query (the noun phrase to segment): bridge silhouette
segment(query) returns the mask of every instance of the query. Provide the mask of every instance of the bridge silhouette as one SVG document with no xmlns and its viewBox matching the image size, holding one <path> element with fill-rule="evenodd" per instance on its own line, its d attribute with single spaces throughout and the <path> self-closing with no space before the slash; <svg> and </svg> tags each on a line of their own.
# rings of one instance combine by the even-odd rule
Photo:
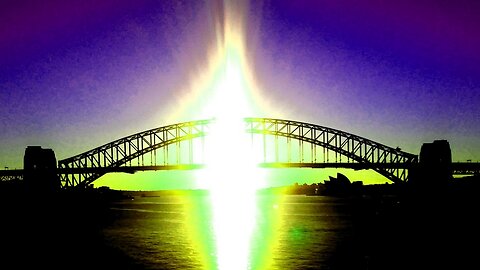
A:
<svg viewBox="0 0 480 270">
<path fill-rule="evenodd" d="M 419 160 L 418 155 L 405 152 L 398 147 L 394 148 L 344 131 L 309 123 L 289 120 L 266 118 L 244 118 L 245 132 L 251 134 L 251 143 L 264 158 L 257 166 L 267 168 L 346 168 L 358 170 L 365 169 L 372 169 L 395 183 L 409 182 L 409 171 L 418 166 Z M 134 173 L 138 171 L 161 170 L 184 170 L 204 168 L 205 143 L 205 139 L 215 123 L 214 119 L 179 123 L 151 129 L 127 136 L 66 159 L 59 160 L 56 172 L 60 179 L 62 187 L 86 187 L 105 174 L 113 172 Z M 474 174 L 480 171 L 480 163 L 452 163 L 452 174 Z M 24 170 L 1 170 L 0 177 L 4 180 L 22 178 Z"/>
</svg>

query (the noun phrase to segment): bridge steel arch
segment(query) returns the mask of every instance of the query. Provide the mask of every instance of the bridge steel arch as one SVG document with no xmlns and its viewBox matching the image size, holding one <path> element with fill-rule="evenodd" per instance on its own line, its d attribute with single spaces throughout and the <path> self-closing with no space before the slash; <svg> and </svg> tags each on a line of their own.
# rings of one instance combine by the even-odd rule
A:
<svg viewBox="0 0 480 270">
<path fill-rule="evenodd" d="M 85 187 L 103 175 L 109 171 L 95 170 L 86 171 L 81 168 L 114 168 L 124 166 L 133 160 L 141 157 L 146 154 L 161 148 L 167 148 L 167 156 L 169 145 L 181 143 L 181 141 L 192 140 L 200 137 L 204 137 L 212 120 L 199 120 L 180 123 L 152 129 L 134 134 L 114 141 L 93 149 L 72 157 L 58 161 L 58 169 L 71 172 L 60 174 L 61 183 L 64 188 L 76 186 Z M 75 169 L 80 169 L 76 172 L 75 173 Z M 177 155 L 177 164 L 178 162 L 178 153 Z"/>
<path fill-rule="evenodd" d="M 288 120 L 264 118 L 246 118 L 247 132 L 255 134 L 259 134 L 285 137 L 289 139 L 294 139 L 316 145 L 335 152 L 346 157 L 348 161 L 362 163 L 372 166 L 369 167 L 395 183 L 407 182 L 409 178 L 408 175 L 408 167 L 412 167 L 418 163 L 418 156 L 373 141 L 362 137 L 339 130 L 327 127 L 301 122 Z M 379 166 L 382 164 L 398 164 L 402 166 Z"/>
<path fill-rule="evenodd" d="M 287 138 L 309 143 L 335 152 L 348 158 L 349 161 L 366 164 L 372 169 L 396 183 L 408 181 L 408 166 L 418 164 L 418 156 L 373 141 L 353 134 L 327 127 L 301 122 L 288 120 L 265 118 L 245 118 L 246 132 Z M 180 123 L 152 129 L 134 134 L 114 141 L 72 157 L 58 161 L 58 167 L 60 172 L 60 179 L 63 187 L 86 187 L 103 175 L 111 171 L 115 171 L 110 168 L 128 167 L 128 163 L 147 154 L 162 148 L 167 149 L 167 156 L 169 145 L 206 136 L 210 124 L 215 120 L 199 120 Z M 379 164 L 397 164 L 402 166 L 376 166 Z"/>
</svg>

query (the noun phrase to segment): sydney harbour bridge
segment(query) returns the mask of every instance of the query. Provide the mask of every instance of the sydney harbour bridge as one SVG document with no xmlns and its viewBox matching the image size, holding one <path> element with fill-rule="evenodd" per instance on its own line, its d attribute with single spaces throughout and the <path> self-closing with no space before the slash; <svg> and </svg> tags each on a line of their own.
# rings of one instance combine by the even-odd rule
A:
<svg viewBox="0 0 480 270">
<path fill-rule="evenodd" d="M 359 170 L 369 169 L 375 171 L 394 183 L 405 183 L 411 180 L 412 171 L 416 170 L 422 163 L 421 156 L 403 151 L 398 147 L 392 147 L 343 131 L 310 123 L 288 120 L 265 118 L 244 118 L 244 132 L 251 135 L 250 143 L 255 148 L 259 167 L 274 168 L 345 168 Z M 86 187 L 105 174 L 113 172 L 134 173 L 138 171 L 198 169 L 206 166 L 203 158 L 207 150 L 205 141 L 215 124 L 215 119 L 185 122 L 159 127 L 127 136 L 74 156 L 56 161 L 53 151 L 49 149 L 54 161 L 49 164 L 35 164 L 25 158 L 24 170 L 0 170 L 0 177 L 2 181 L 27 178 L 28 174 L 39 175 L 48 171 L 59 179 L 62 188 L 78 187 Z M 447 151 L 435 158 L 444 169 L 448 169 L 448 174 L 479 174 L 480 164 L 468 162 L 452 162 L 449 145 Z M 235 144 L 235 139 L 229 140 L 229 130 L 223 132 L 227 144 Z M 432 159 L 431 154 L 427 154 L 423 159 Z M 39 160 L 46 160 L 40 154 Z"/>
</svg>

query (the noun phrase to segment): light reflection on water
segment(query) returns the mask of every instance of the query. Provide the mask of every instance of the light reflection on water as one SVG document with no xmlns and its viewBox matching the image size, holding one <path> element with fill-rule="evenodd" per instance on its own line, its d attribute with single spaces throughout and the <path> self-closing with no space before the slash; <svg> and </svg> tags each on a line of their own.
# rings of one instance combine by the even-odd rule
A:
<svg viewBox="0 0 480 270">
<path fill-rule="evenodd" d="M 337 251 L 337 247 L 345 244 L 351 231 L 351 223 L 347 212 L 342 209 L 343 202 L 324 197 L 253 195 L 252 200 L 238 199 L 240 195 L 224 194 L 212 195 L 178 195 L 158 197 L 137 197 L 132 201 L 126 201 L 116 204 L 112 210 L 116 215 L 112 223 L 103 230 L 108 244 L 118 249 L 147 269 L 269 269 L 330 268 L 332 255 Z M 223 202 L 217 210 L 213 210 L 211 202 L 216 195 Z"/>
<path fill-rule="evenodd" d="M 212 194 L 213 220 L 214 236 L 215 238 L 217 263 L 218 269 L 250 269 L 249 255 L 252 232 L 255 224 L 255 198 L 253 192 L 230 193 L 214 192 Z"/>
<path fill-rule="evenodd" d="M 252 159 L 253 151 L 249 135 L 243 132 L 243 119 L 238 117 L 233 120 L 224 117 L 216 119 L 215 125 L 210 126 L 209 137 L 205 139 L 205 144 L 209 150 L 205 156 L 205 163 L 207 167 L 199 172 L 197 179 L 199 183 L 203 182 L 210 195 L 211 218 L 215 252 L 215 268 L 221 270 L 242 269 L 251 269 L 250 260 L 250 247 L 253 230 L 255 226 L 257 211 L 255 193 L 264 182 L 264 174 L 256 165 L 256 161 Z M 241 93 L 240 89 L 237 89 L 241 84 L 232 64 L 228 61 L 230 68 L 226 68 L 226 84 L 231 85 L 228 89 Z M 234 155 L 225 155 L 227 148 Z"/>
</svg>

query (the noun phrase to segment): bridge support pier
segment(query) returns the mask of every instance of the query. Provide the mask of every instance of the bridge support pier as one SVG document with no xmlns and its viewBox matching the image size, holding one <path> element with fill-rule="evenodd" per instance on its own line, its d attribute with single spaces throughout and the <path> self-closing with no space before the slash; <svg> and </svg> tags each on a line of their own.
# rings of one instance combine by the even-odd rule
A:
<svg viewBox="0 0 480 270">
<path fill-rule="evenodd" d="M 39 146 L 28 146 L 25 151 L 24 160 L 24 181 L 26 189 L 31 192 L 51 192 L 59 190 L 61 186 L 59 178 L 57 174 L 57 168 L 55 154 L 52 149 L 44 149 Z"/>
<path fill-rule="evenodd" d="M 451 151 L 449 143 L 447 140 L 436 140 L 431 143 L 425 143 L 422 145 L 420 155 L 418 167 L 411 172 L 411 177 L 410 182 L 417 188 L 426 188 L 424 189 L 441 188 L 448 184 L 452 179 L 452 162 Z"/>
</svg>

